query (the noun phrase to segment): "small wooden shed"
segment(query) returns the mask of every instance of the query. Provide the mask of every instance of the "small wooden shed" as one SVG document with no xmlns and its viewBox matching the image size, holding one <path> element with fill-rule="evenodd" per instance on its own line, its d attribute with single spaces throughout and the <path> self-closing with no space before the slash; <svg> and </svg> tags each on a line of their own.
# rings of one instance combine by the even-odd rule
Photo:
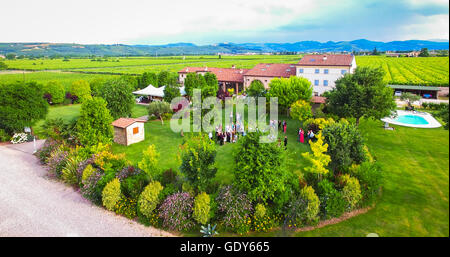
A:
<svg viewBox="0 0 450 257">
<path fill-rule="evenodd" d="M 114 142 L 124 145 L 128 146 L 128 145 L 142 141 L 145 139 L 144 129 L 144 125 L 145 121 L 144 120 L 129 118 L 120 118 L 116 120 L 112 123 L 114 130 Z"/>
</svg>

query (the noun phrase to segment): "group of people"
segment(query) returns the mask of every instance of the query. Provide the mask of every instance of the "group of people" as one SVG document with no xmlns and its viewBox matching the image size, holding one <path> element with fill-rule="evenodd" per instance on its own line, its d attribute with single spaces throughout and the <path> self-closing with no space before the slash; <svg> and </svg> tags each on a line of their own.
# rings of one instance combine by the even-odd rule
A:
<svg viewBox="0 0 450 257">
<path fill-rule="evenodd" d="M 246 135 L 245 130 L 243 125 L 239 122 L 233 123 L 232 121 L 231 125 L 226 125 L 224 130 L 221 124 L 215 129 L 215 135 L 216 143 L 217 141 L 220 145 L 224 145 L 226 143 L 233 143 L 237 142 L 239 135 L 241 136 L 245 136 Z M 213 138 L 211 131 L 209 135 L 209 136 L 211 140 L 213 140 L 212 136 Z"/>
<path fill-rule="evenodd" d="M 301 128 L 299 128 L 298 133 L 299 141 L 300 143 L 304 143 L 305 139 L 305 133 L 303 129 Z M 307 135 L 306 133 L 307 140 L 309 140 L 313 141 L 317 138 L 315 138 L 315 134 L 313 130 L 308 130 Z"/>
</svg>

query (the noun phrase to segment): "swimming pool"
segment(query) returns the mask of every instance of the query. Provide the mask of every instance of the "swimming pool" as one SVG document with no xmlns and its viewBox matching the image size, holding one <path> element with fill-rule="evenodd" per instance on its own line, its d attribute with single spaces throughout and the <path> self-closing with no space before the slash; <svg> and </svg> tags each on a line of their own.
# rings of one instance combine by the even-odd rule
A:
<svg viewBox="0 0 450 257">
<path fill-rule="evenodd" d="M 416 115 L 412 115 L 408 114 L 409 115 L 401 115 L 396 118 L 394 118 L 394 120 L 400 122 L 400 123 L 416 125 L 425 125 L 430 123 L 424 118 L 420 116 Z"/>
<path fill-rule="evenodd" d="M 387 117 L 380 119 L 384 122 L 391 124 L 410 127 L 423 128 L 437 128 L 442 126 L 431 114 L 424 112 L 416 112 L 400 110 L 397 110 L 397 115 L 395 116 Z"/>
</svg>

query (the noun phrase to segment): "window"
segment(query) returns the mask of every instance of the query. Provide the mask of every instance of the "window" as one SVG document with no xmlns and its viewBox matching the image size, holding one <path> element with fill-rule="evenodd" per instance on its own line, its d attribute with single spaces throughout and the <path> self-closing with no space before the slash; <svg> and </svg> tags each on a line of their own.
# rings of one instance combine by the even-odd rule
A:
<svg viewBox="0 0 450 257">
<path fill-rule="evenodd" d="M 314 92 L 314 96 L 319 96 L 318 92 Z"/>
<path fill-rule="evenodd" d="M 304 69 L 302 68 L 300 68 L 299 71 L 299 73 L 304 73 Z"/>
<path fill-rule="evenodd" d="M 328 86 L 328 80 L 324 80 L 323 83 L 324 86 Z"/>
<path fill-rule="evenodd" d="M 346 74 L 347 71 L 345 70 L 341 70 L 341 73 L 342 75 Z"/>
<path fill-rule="evenodd" d="M 319 80 L 314 80 L 314 85 L 317 86 L 319 85 Z"/>
<path fill-rule="evenodd" d="M 324 74 L 328 74 L 329 72 L 329 70 L 328 69 L 324 69 Z"/>
<path fill-rule="evenodd" d="M 315 73 L 318 74 L 320 73 L 320 70 L 319 69 L 315 69 Z"/>
<path fill-rule="evenodd" d="M 139 127 L 134 127 L 133 130 L 133 134 L 138 134 L 139 132 Z"/>
</svg>

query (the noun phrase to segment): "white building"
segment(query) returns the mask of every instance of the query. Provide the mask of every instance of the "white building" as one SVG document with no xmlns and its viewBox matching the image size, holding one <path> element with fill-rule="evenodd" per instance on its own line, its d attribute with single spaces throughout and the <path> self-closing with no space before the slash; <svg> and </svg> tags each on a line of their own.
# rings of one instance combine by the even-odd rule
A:
<svg viewBox="0 0 450 257">
<path fill-rule="evenodd" d="M 321 96 L 324 92 L 332 90 L 335 86 L 335 81 L 343 76 L 347 73 L 353 73 L 356 68 L 356 63 L 354 55 L 340 54 L 333 55 L 325 54 L 320 55 L 305 55 L 296 66 L 296 76 L 307 78 L 313 87 L 314 96 Z"/>
</svg>

